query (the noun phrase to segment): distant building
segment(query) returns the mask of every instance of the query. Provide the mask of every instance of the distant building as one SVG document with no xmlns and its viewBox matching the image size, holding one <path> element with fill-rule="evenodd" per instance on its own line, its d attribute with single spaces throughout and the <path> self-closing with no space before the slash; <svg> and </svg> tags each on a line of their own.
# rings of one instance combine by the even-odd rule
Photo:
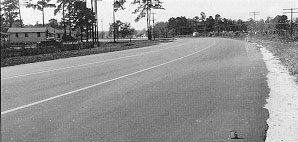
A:
<svg viewBox="0 0 298 142">
<path fill-rule="evenodd" d="M 8 36 L 8 41 L 11 43 L 34 43 L 45 40 L 50 37 L 54 37 L 56 39 L 60 39 L 61 41 L 63 34 L 64 36 L 64 29 L 55 29 L 51 27 L 34 27 L 30 28 L 9 28 L 7 32 Z M 71 36 L 75 38 L 77 38 L 77 31 L 71 31 Z M 69 34 L 69 30 L 67 28 L 66 33 L 67 36 Z"/>
<path fill-rule="evenodd" d="M 35 43 L 44 40 L 46 40 L 46 38 L 51 37 L 54 33 L 54 29 L 52 28 L 42 27 L 44 28 L 9 28 L 7 32 L 8 35 L 8 39 L 10 43 Z"/>
</svg>

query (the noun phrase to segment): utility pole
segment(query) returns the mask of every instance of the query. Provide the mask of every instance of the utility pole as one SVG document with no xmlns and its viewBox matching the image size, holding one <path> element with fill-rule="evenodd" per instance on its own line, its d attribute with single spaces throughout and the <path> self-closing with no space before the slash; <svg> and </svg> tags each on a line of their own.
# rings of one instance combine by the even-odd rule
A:
<svg viewBox="0 0 298 142">
<path fill-rule="evenodd" d="M 250 16 L 252 14 L 254 18 L 254 22 L 255 21 L 255 17 L 256 15 L 260 15 L 260 12 L 257 12 L 253 11 L 255 12 L 250 12 Z"/>
<path fill-rule="evenodd" d="M 154 29 L 152 29 L 153 35 L 154 41 L 155 39 L 155 30 L 154 25 L 155 27 L 154 23 L 155 25 L 155 20 L 156 20 L 154 16 L 156 13 L 151 13 L 153 20 L 152 18 L 153 24 L 152 28 Z"/>
<path fill-rule="evenodd" d="M 97 0 L 94 1 L 95 8 L 94 6 L 95 10 L 95 21 L 96 19 L 95 26 L 95 42 L 98 43 L 98 18 L 97 5 Z"/>
<path fill-rule="evenodd" d="M 95 38 L 94 35 L 95 37 L 94 30 L 94 26 L 95 28 L 94 23 L 95 22 L 91 22 L 91 28 L 92 26 L 91 30 L 92 34 L 91 32 L 92 39 L 92 43 L 94 47 L 94 42 Z M 93 0 L 91 0 L 91 8 L 92 12 L 94 12 L 93 5 Z"/>
<path fill-rule="evenodd" d="M 293 20 L 292 22 L 293 18 L 293 13 L 298 13 L 298 12 L 295 12 L 295 10 L 298 10 L 298 8 L 291 8 L 289 9 L 282 9 L 285 10 L 290 10 L 290 12 L 284 12 L 284 14 L 287 13 L 291 13 L 290 25 L 290 29 L 291 39 L 293 39 Z"/>
<path fill-rule="evenodd" d="M 115 0 L 114 0 L 113 5 L 113 26 L 114 30 L 113 33 L 114 39 L 114 43 L 116 43 L 116 28 L 115 15 Z"/>
<path fill-rule="evenodd" d="M 151 16 L 150 12 L 151 14 L 151 10 L 152 0 L 147 0 L 147 6 L 146 10 L 147 20 L 147 26 L 148 40 L 152 40 L 151 29 L 151 24 L 150 26 L 151 23 L 151 19 L 150 21 Z"/>
<path fill-rule="evenodd" d="M 150 31 L 150 24 L 149 20 L 150 22 L 149 13 L 149 7 L 146 9 L 147 13 L 146 11 L 147 17 L 147 28 L 148 40 L 151 40 Z M 149 3 L 149 1 L 146 2 Z M 148 3 L 148 5 L 149 5 L 149 4 Z"/>
<path fill-rule="evenodd" d="M 256 24 L 255 17 L 256 15 L 260 15 L 260 12 L 254 11 L 249 13 L 251 16 L 252 14 L 254 18 L 254 22 L 253 29 L 256 30 Z M 254 31 L 255 33 L 256 35 L 256 31 Z"/>
</svg>

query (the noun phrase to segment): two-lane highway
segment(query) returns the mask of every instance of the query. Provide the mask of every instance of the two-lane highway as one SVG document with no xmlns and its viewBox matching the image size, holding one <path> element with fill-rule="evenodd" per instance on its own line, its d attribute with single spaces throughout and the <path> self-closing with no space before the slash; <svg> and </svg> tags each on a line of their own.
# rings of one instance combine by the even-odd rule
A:
<svg viewBox="0 0 298 142">
<path fill-rule="evenodd" d="M 179 39 L 174 42 L 144 48 L 51 61 L 1 68 L 1 125 L 2 141 L 31 142 L 63 142 L 67 141 L 88 142 L 141 142 L 146 141 L 150 142 L 167 141 L 228 141 L 231 131 L 237 130 L 241 139 L 237 141 L 262 141 L 265 137 L 267 111 L 263 108 L 268 92 L 266 80 L 266 69 L 258 49 L 247 42 L 228 39 L 204 38 L 195 38 L 191 39 Z"/>
</svg>

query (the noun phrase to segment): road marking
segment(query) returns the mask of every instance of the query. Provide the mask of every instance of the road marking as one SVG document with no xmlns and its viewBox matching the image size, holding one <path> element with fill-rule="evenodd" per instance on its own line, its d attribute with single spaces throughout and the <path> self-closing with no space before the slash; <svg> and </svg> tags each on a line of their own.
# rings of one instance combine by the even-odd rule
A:
<svg viewBox="0 0 298 142">
<path fill-rule="evenodd" d="M 27 108 L 33 106 L 46 102 L 59 98 L 65 96 L 82 91 L 91 88 L 108 83 L 114 81 L 122 79 L 136 74 L 140 73 L 156 68 L 172 63 L 177 61 L 188 57 L 203 51 L 215 45 L 215 40 L 212 44 L 207 47 L 200 50 L 184 56 L 182 57 L 180 57 L 170 61 L 157 65 L 144 69 L 138 71 L 125 75 L 109 80 L 95 84 L 85 87 L 69 92 L 62 94 L 49 98 L 39 101 L 25 105 L 11 109 L 1 112 L 1 115 L 7 114 L 12 112 Z"/>
<path fill-rule="evenodd" d="M 3 80 L 15 78 L 29 76 L 39 74 L 51 72 L 62 70 L 74 68 L 86 66 L 91 65 L 102 63 L 118 60 L 123 59 L 129 58 L 142 55 L 151 53 L 160 51 L 165 50 L 167 49 L 176 47 L 186 45 L 184 44 L 188 44 L 189 43 L 185 43 L 181 45 L 173 46 L 157 50 L 145 52 L 137 54 L 126 56 L 116 58 L 112 59 L 110 59 L 102 61 L 94 62 L 85 64 L 77 65 L 66 67 L 58 68 L 49 70 L 41 71 L 33 73 L 19 75 L 8 77 L 1 78 L 1 80 Z"/>
</svg>

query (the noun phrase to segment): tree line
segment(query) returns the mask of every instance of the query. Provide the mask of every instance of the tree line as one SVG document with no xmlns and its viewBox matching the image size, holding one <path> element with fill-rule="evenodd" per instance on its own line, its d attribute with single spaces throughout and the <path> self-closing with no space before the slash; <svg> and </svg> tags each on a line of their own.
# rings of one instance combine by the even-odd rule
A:
<svg viewBox="0 0 298 142">
<path fill-rule="evenodd" d="M 42 12 L 42 26 L 45 27 L 44 14 L 44 8 L 55 8 L 54 14 L 62 13 L 62 17 L 60 25 L 57 25 L 55 20 L 51 20 L 49 25 L 59 28 L 63 27 L 64 33 L 63 38 L 67 38 L 67 35 L 71 35 L 72 30 L 77 29 L 81 34 L 81 39 L 83 34 L 87 36 L 87 40 L 91 36 L 93 41 L 99 38 L 98 37 L 98 31 L 96 23 L 96 12 L 98 12 L 93 9 L 96 9 L 95 4 L 94 4 L 96 0 L 91 0 L 91 8 L 86 8 L 86 0 L 57 0 L 55 4 L 50 1 L 52 0 L 39 0 L 35 3 L 31 0 L 27 0 L 22 4 L 29 8 L 37 9 Z M 4 0 L 1 4 L 1 27 L 12 27 L 13 25 L 17 27 L 23 27 L 23 22 L 21 18 L 20 8 L 21 6 L 20 0 Z M 163 9 L 161 0 L 133 0 L 132 4 L 138 5 L 136 9 L 132 13 L 137 15 L 135 20 L 136 22 L 145 17 L 147 17 L 147 21 L 148 33 L 150 33 L 150 15 L 151 9 Z M 115 0 L 113 6 L 114 4 L 114 12 L 116 12 L 120 9 L 125 9 L 123 6 L 126 0 Z M 119 27 L 129 27 L 130 25 L 121 24 Z M 114 29 L 116 29 L 118 23 L 114 22 Z M 66 33 L 68 27 L 69 29 L 69 33 Z M 151 39 L 151 35 L 147 38 Z M 124 32 L 128 32 L 124 30 Z"/>
<path fill-rule="evenodd" d="M 220 17 L 222 16 L 218 14 L 217 13 L 214 17 L 212 16 L 207 17 L 205 13 L 201 11 L 200 16 L 196 16 L 192 18 L 186 18 L 185 16 L 177 17 L 173 17 L 168 20 L 169 21 L 163 22 L 157 22 L 154 26 L 154 35 L 160 37 L 177 36 L 184 35 L 188 35 L 196 33 L 208 33 L 212 32 L 219 33 L 224 31 L 228 32 L 233 31 L 233 32 L 240 31 L 242 32 L 247 31 L 247 26 L 245 21 L 238 19 L 240 20 L 234 20 Z"/>
<path fill-rule="evenodd" d="M 229 19 L 223 17 L 219 14 L 212 16 L 208 16 L 203 12 L 192 18 L 186 18 L 185 16 L 173 17 L 164 22 L 158 22 L 153 25 L 151 23 L 151 9 L 164 9 L 160 0 L 133 0 L 131 3 L 138 6 L 132 13 L 137 15 L 134 22 L 137 22 L 146 16 L 146 34 L 149 40 L 151 40 L 152 36 L 157 37 L 164 37 L 185 35 L 189 35 L 195 33 L 204 34 L 211 33 L 218 34 L 224 32 L 244 32 L 259 33 L 269 35 L 288 36 L 291 30 L 294 30 L 294 34 L 297 38 L 297 29 L 298 22 L 297 17 L 292 24 L 286 15 L 278 15 L 275 17 L 269 17 L 265 20 L 262 19 L 255 22 L 252 18 L 246 21 Z M 45 26 L 44 19 L 44 8 L 55 7 L 54 14 L 62 13 L 62 18 L 60 23 L 51 18 L 48 25 L 49 25 L 55 28 L 64 28 L 64 36 L 71 35 L 72 30 L 76 29 L 80 32 L 81 40 L 84 34 L 89 39 L 90 37 L 93 41 L 98 39 L 96 31 L 98 31 L 96 24 L 96 20 L 94 8 L 95 8 L 92 4 L 90 9 L 86 7 L 86 1 L 82 0 L 57 0 L 55 4 L 51 3 L 51 0 L 40 0 L 35 3 L 30 0 L 24 3 L 25 7 L 36 9 L 41 11 L 43 21 L 42 26 Z M 23 27 L 20 10 L 20 0 L 4 0 L 1 4 L 1 27 L 12 27 L 13 25 Z M 124 37 L 136 31 L 131 27 L 129 23 L 124 23 L 118 20 L 116 20 L 110 25 L 109 34 L 113 33 L 114 38 L 119 37 Z M 121 10 L 125 10 L 124 4 L 126 3 L 126 0 L 115 0 L 114 7 L 114 12 Z M 91 0 L 91 2 L 93 5 L 96 0 Z M 67 28 L 69 33 L 65 33 Z M 291 29 L 291 23 L 293 28 Z"/>
<path fill-rule="evenodd" d="M 285 37 L 285 36 L 289 37 L 291 31 L 290 26 L 291 25 L 290 20 L 286 15 L 277 15 L 275 18 L 269 17 L 265 20 L 261 19 L 255 22 L 251 17 L 248 21 L 238 20 L 234 20 L 226 18 L 222 18 L 220 14 L 216 14 L 214 17 L 212 16 L 207 17 L 205 13 L 201 11 L 200 16 L 196 16 L 192 18 L 187 18 L 184 16 L 177 17 L 173 17 L 169 19 L 165 22 L 158 22 L 154 25 L 153 29 L 154 36 L 162 38 L 169 37 L 185 35 L 190 35 L 195 33 L 200 34 L 207 34 L 214 33 L 214 35 L 218 35 L 225 32 L 243 32 L 253 34 L 271 35 L 275 35 L 279 37 Z M 298 32 L 298 17 L 292 24 L 294 33 L 297 40 Z"/>
</svg>

